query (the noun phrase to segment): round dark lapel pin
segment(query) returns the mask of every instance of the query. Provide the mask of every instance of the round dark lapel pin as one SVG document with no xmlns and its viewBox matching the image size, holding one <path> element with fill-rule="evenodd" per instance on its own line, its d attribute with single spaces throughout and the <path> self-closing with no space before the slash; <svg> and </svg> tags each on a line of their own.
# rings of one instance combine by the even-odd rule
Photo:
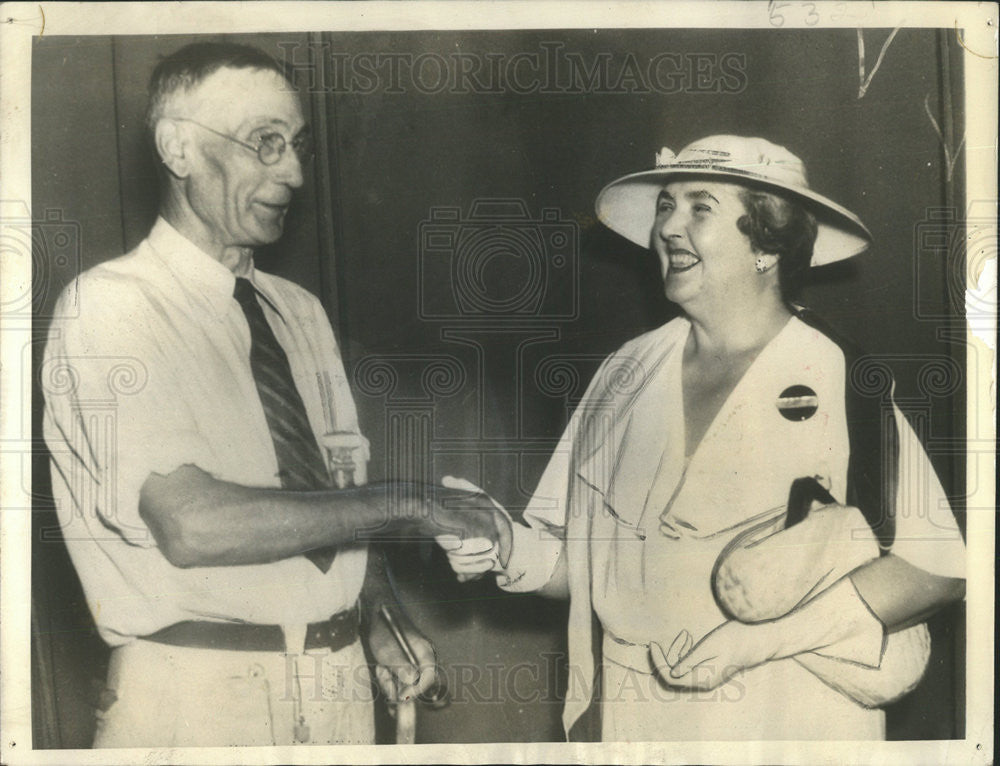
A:
<svg viewBox="0 0 1000 766">
<path fill-rule="evenodd" d="M 815 391 L 807 386 L 799 384 L 791 386 L 782 391 L 776 403 L 778 409 L 782 416 L 791 421 L 803 421 L 813 416 L 818 408 L 818 397 Z"/>
</svg>

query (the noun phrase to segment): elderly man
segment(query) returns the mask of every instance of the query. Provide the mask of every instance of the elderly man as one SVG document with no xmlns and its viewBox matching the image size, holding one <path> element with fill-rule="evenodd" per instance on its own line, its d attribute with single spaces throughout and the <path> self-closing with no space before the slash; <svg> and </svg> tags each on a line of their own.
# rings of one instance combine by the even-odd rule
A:
<svg viewBox="0 0 1000 766">
<path fill-rule="evenodd" d="M 369 555 L 364 541 L 375 534 L 418 534 L 493 525 L 488 513 L 447 511 L 422 488 L 381 485 L 333 488 L 320 444 L 336 433 L 346 468 L 361 471 L 366 448 L 331 327 L 320 303 L 304 289 L 254 268 L 253 248 L 276 241 L 310 153 L 308 128 L 296 93 L 276 63 L 257 49 L 228 44 L 189 45 L 161 62 L 151 77 L 148 127 L 164 171 L 160 215 L 146 239 L 134 251 L 86 271 L 59 299 L 79 306 L 79 318 L 54 322 L 46 349 L 45 371 L 72 383 L 47 393 L 44 433 L 52 455 L 54 495 L 65 525 L 79 517 L 87 534 L 67 534 L 67 544 L 101 634 L 113 650 L 95 738 L 97 747 L 373 742 L 372 687 L 358 626 L 364 625 L 382 689 L 396 699 L 423 692 L 433 680 L 434 649 L 409 623 L 401 620 L 419 667 L 414 667 L 376 611 L 390 597 L 381 560 Z M 106 397 L 113 391 L 113 424 L 88 416 L 88 404 Z M 370 597 L 358 603 L 367 568 Z"/>
</svg>

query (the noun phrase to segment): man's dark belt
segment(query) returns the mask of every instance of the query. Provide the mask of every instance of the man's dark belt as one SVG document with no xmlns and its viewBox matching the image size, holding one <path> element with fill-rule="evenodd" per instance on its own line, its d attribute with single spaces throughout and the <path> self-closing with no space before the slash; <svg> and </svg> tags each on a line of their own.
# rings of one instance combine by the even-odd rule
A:
<svg viewBox="0 0 1000 766">
<path fill-rule="evenodd" d="M 230 622 L 184 621 L 167 627 L 147 636 L 141 636 L 143 640 L 178 646 L 222 650 L 274 652 L 286 651 L 284 634 L 280 626 Z M 305 642 L 305 651 L 328 649 L 336 651 L 350 645 L 357 639 L 359 631 L 359 609 L 353 608 L 332 616 L 329 620 L 308 624 Z M 289 647 L 290 651 L 297 652 L 299 647 Z"/>
</svg>

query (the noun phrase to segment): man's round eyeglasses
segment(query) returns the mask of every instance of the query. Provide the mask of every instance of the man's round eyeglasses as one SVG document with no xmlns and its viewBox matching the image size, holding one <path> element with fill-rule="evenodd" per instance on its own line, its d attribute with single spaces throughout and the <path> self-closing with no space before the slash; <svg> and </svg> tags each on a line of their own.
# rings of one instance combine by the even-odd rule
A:
<svg viewBox="0 0 1000 766">
<path fill-rule="evenodd" d="M 177 121 L 188 122 L 196 125 L 218 136 L 233 142 L 255 153 L 262 164 L 266 166 L 274 165 L 280 161 L 287 147 L 288 143 L 282 134 L 277 132 L 267 132 L 258 136 L 255 144 L 248 143 L 189 118 L 171 118 Z M 311 136 L 306 132 L 301 132 L 291 142 L 291 146 L 302 166 L 311 161 L 313 154 L 313 145 Z"/>
</svg>

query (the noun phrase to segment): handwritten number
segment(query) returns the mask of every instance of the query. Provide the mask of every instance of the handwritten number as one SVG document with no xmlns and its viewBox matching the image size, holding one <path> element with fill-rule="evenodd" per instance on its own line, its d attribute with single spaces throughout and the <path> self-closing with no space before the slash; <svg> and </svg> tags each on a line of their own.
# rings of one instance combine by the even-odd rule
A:
<svg viewBox="0 0 1000 766">
<path fill-rule="evenodd" d="M 784 25 L 785 21 L 784 15 L 775 12 L 791 4 L 790 3 L 784 2 L 774 2 L 772 1 L 769 7 L 769 19 L 772 26 L 781 27 Z"/>
<path fill-rule="evenodd" d="M 776 2 L 776 0 L 770 0 L 768 7 L 769 21 L 772 26 L 776 27 L 780 27 L 784 26 L 786 19 L 785 14 L 779 12 L 786 8 L 804 12 L 805 16 L 804 23 L 808 26 L 815 26 L 820 20 L 820 12 L 815 2 Z"/>
</svg>

